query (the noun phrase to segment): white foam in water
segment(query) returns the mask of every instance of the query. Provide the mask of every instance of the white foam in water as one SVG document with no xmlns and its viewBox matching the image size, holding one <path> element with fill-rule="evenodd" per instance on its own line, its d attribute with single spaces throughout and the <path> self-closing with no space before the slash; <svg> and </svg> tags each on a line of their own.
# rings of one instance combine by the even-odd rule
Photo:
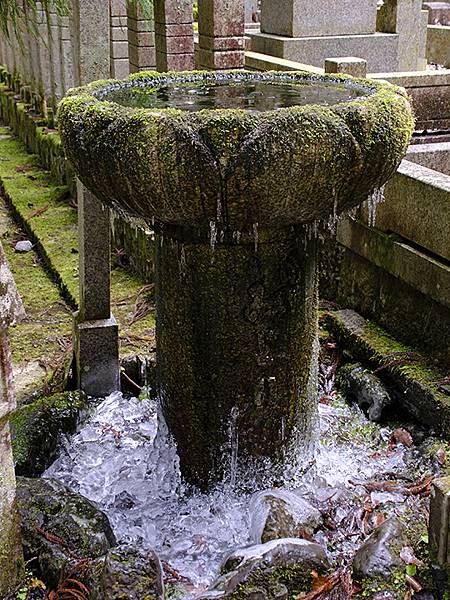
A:
<svg viewBox="0 0 450 600">
<path fill-rule="evenodd" d="M 176 450 L 168 435 L 164 421 L 160 419 L 160 430 L 157 436 L 158 420 L 156 402 L 149 400 L 128 399 L 116 392 L 98 404 L 91 418 L 65 444 L 60 456 L 43 476 L 56 478 L 98 504 L 107 514 L 119 541 L 127 541 L 154 548 L 178 573 L 191 581 L 190 592 L 194 594 L 205 589 L 216 577 L 222 559 L 237 547 L 250 544 L 250 496 L 224 484 L 209 494 L 189 493 L 180 480 Z M 367 494 L 361 486 L 351 486 L 349 482 L 376 479 L 392 479 L 395 475 L 417 477 L 425 466 L 416 450 L 399 447 L 393 452 L 374 457 L 374 450 L 378 445 L 386 447 L 391 431 L 368 422 L 360 411 L 344 406 L 335 407 L 320 405 L 321 421 L 320 441 L 315 470 L 311 470 L 301 490 L 295 491 L 322 509 L 334 501 L 334 518 L 337 523 L 343 523 L 350 518 Z M 377 492 L 376 502 L 392 506 L 410 501 L 393 493 Z M 341 557 L 354 551 L 355 539 L 344 535 L 337 551 Z M 369 432 L 361 443 L 361 436 L 352 437 L 355 429 Z M 316 540 L 327 544 L 325 534 L 318 532 Z"/>
</svg>

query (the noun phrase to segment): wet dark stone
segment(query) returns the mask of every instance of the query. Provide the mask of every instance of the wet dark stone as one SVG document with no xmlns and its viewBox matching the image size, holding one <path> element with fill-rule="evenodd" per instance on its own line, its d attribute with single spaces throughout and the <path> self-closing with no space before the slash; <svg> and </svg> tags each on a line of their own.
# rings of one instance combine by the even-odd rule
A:
<svg viewBox="0 0 450 600">
<path fill-rule="evenodd" d="M 322 521 L 320 512 L 308 502 L 293 492 L 274 490 L 257 493 L 252 500 L 251 509 L 251 539 L 256 543 L 264 543 L 275 539 L 303 537 L 313 534 L 320 525 Z"/>
<path fill-rule="evenodd" d="M 385 577 L 389 577 L 394 568 L 402 566 L 403 563 L 399 556 L 402 547 L 407 543 L 405 535 L 405 530 L 404 526 L 397 517 L 391 517 L 379 526 L 369 537 L 356 553 L 353 564 L 354 573 L 361 576 L 375 577 L 380 576 Z"/>
<path fill-rule="evenodd" d="M 91 502 L 82 496 L 73 492 L 56 480 L 48 479 L 29 479 L 18 477 L 17 500 L 22 526 L 22 540 L 26 559 L 36 558 L 32 566 L 38 569 L 50 585 L 57 585 L 62 572 L 67 573 L 80 560 L 86 558 L 95 559 L 105 554 L 115 543 L 115 538 L 107 517 Z"/>
<path fill-rule="evenodd" d="M 339 375 L 341 386 L 348 399 L 355 402 L 367 413 L 368 417 L 371 421 L 377 422 L 381 421 L 386 410 L 393 403 L 387 389 L 378 377 L 366 369 L 360 363 L 344 365 L 340 370 Z"/>
<path fill-rule="evenodd" d="M 108 551 L 105 557 L 96 561 L 96 564 L 92 570 L 93 574 L 90 580 L 91 600 L 150 600 L 162 600 L 164 596 L 163 571 L 159 558 L 153 550 L 126 545 L 121 545 Z"/>
<path fill-rule="evenodd" d="M 249 592 L 260 594 L 254 597 L 270 600 L 286 598 L 288 593 L 292 594 L 310 589 L 311 579 L 311 571 L 316 570 L 322 575 L 328 570 L 329 564 L 325 551 L 320 545 L 303 540 L 288 538 L 280 540 L 276 540 L 263 544 L 235 550 L 225 561 L 221 570 L 222 575 L 202 598 L 224 598 L 236 600 L 247 596 Z"/>
</svg>

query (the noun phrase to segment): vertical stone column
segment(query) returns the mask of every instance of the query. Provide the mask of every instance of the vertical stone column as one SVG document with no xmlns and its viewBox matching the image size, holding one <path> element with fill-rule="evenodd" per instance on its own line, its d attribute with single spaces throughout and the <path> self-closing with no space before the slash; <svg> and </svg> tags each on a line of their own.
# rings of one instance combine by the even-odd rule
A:
<svg viewBox="0 0 450 600">
<path fill-rule="evenodd" d="M 129 75 L 130 70 L 129 53 L 127 14 L 126 0 L 110 0 L 111 11 L 110 15 L 111 23 L 111 76 L 119 79 L 124 78 Z"/>
<path fill-rule="evenodd" d="M 75 319 L 75 350 L 78 384 L 87 394 L 94 396 L 106 395 L 119 388 L 118 339 L 118 329 L 110 308 L 110 211 L 78 181 L 77 191 L 79 212 L 80 284 L 80 294 L 79 311 Z M 71 19 L 71 33 L 73 54 L 76 67 L 75 72 L 75 83 L 79 85 L 110 76 L 110 14 L 109 3 L 102 0 L 73 0 Z"/>
<path fill-rule="evenodd" d="M 20 540 L 20 527 L 16 505 L 16 486 L 9 423 L 9 417 L 16 407 L 13 383 L 13 377 L 11 357 L 8 335 L 8 327 L 24 318 L 25 314 L 20 297 L 7 264 L 3 249 L 0 244 L 0 597 L 4 598 L 7 594 L 15 589 L 23 566 L 22 548 Z"/>
<path fill-rule="evenodd" d="M 383 5 L 378 12 L 377 23 L 377 29 L 381 32 L 398 34 L 397 67 L 397 71 L 406 71 L 423 70 L 426 66 L 426 35 L 427 21 L 422 12 L 422 0 L 385 0 Z"/>
<path fill-rule="evenodd" d="M 433 482 L 430 498 L 429 539 L 432 560 L 437 562 L 444 572 L 447 570 L 447 585 L 450 584 L 450 477 L 438 479 Z M 444 589 L 448 589 L 444 582 Z"/>
<path fill-rule="evenodd" d="M 47 21 L 48 39 L 50 58 L 50 69 L 52 88 L 52 107 L 55 111 L 57 105 L 63 94 L 63 77 L 61 61 L 61 41 L 58 15 L 51 3 L 47 10 Z"/>
<path fill-rule="evenodd" d="M 61 43 L 61 64 L 62 86 L 62 91 L 63 95 L 71 88 L 75 86 L 74 68 L 72 56 L 72 51 L 70 33 L 69 16 L 59 16 L 58 20 L 59 22 L 60 37 Z"/>
<path fill-rule="evenodd" d="M 39 58 L 41 83 L 40 89 L 42 96 L 43 103 L 42 108 L 44 114 L 46 114 L 46 103 L 52 98 L 52 83 L 50 66 L 51 60 L 49 48 L 47 22 L 46 14 L 42 4 L 42 2 L 36 2 L 36 13 L 38 37 L 37 38 Z"/>
<path fill-rule="evenodd" d="M 154 29 L 154 15 L 145 14 L 140 6 L 136 2 L 128 7 L 128 36 L 129 46 L 130 72 L 136 72 L 144 70 L 154 70 L 156 66 L 155 34 Z"/>
<path fill-rule="evenodd" d="M 175 71 L 190 70 L 195 69 L 193 29 L 193 0 L 155 0 L 155 26 L 156 64 L 158 71 Z"/>
<path fill-rule="evenodd" d="M 263 460 L 272 482 L 264 481 L 263 486 L 282 482 L 285 475 L 292 476 L 311 461 L 317 406 L 317 315 L 318 295 L 315 240 L 309 238 L 306 227 L 293 227 L 279 230 L 259 230 L 257 234 L 242 234 L 241 240 L 218 241 L 214 247 L 186 227 L 164 232 L 155 243 L 157 250 L 157 362 L 158 384 L 163 413 L 177 445 L 182 473 L 186 479 L 204 489 L 227 476 L 243 482 L 248 475 L 254 481 Z M 283 460 L 289 456 L 289 465 Z"/>
<path fill-rule="evenodd" d="M 244 28 L 245 12 L 243 0 L 199 0 L 199 39 L 198 62 L 200 68 L 211 69 L 224 69 L 241 68 L 245 64 L 244 41 Z"/>
</svg>

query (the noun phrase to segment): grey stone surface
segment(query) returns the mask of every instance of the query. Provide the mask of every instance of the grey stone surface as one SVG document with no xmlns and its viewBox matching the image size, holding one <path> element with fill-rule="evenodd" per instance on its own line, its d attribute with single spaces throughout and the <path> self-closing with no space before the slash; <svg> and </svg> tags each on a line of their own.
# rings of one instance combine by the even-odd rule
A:
<svg viewBox="0 0 450 600">
<path fill-rule="evenodd" d="M 331 58 L 325 59 L 325 73 L 340 73 L 350 75 L 354 77 L 363 78 L 367 77 L 367 62 L 366 60 L 354 57 L 341 57 L 337 58 Z"/>
<path fill-rule="evenodd" d="M 285 35 L 293 37 L 308 37 L 375 33 L 377 7 L 377 0 L 366 0 L 357 4 L 359 9 L 355 10 L 354 0 L 317 0 L 313 2 L 306 0 L 262 0 L 261 13 L 261 31 L 278 35 Z"/>
<path fill-rule="evenodd" d="M 387 235 L 350 219 L 344 219 L 339 222 L 337 237 L 338 241 L 353 252 L 363 257 L 437 302 L 450 309 L 450 267 L 443 261 L 439 261 L 435 258 L 400 240 L 395 235 Z"/>
<path fill-rule="evenodd" d="M 74 69 L 74 79 L 75 85 L 82 85 L 103 78 L 109 77 L 110 73 L 110 24 L 109 3 L 102 0 L 72 0 L 72 6 L 70 22 L 70 28 Z"/>
<path fill-rule="evenodd" d="M 110 318 L 110 218 L 109 209 L 103 206 L 100 201 L 79 182 L 77 188 L 79 223 L 80 281 L 80 319 L 90 321 Z"/>
<path fill-rule="evenodd" d="M 367 61 L 368 71 L 372 73 L 397 70 L 398 34 L 375 33 L 377 34 L 317 37 L 291 38 L 260 33 L 248 32 L 251 42 L 252 51 L 270 55 L 323 68 L 324 60 L 330 57 L 347 56 L 358 56 Z"/>
<path fill-rule="evenodd" d="M 16 243 L 14 247 L 15 251 L 20 253 L 24 253 L 28 252 L 32 250 L 33 246 L 32 242 L 28 240 L 24 240 Z"/>
<path fill-rule="evenodd" d="M 75 352 L 78 387 L 90 396 L 101 397 L 120 389 L 120 381 L 118 351 L 118 325 L 112 316 L 110 319 L 91 321 L 75 321 Z"/>
<path fill-rule="evenodd" d="M 450 567 L 450 477 L 438 479 L 433 482 L 430 498 L 429 537 L 431 551 L 433 556 L 436 556 L 439 564 L 443 567 Z"/>
<path fill-rule="evenodd" d="M 427 43 L 426 54 L 428 62 L 440 65 L 446 68 L 450 68 L 450 26 L 432 25 L 428 27 Z"/>
<path fill-rule="evenodd" d="M 154 69 L 156 66 L 155 29 L 154 14 L 146 14 L 137 3 L 128 5 L 127 16 L 130 66 L 130 72 L 136 72 L 148 69 Z"/>
<path fill-rule="evenodd" d="M 406 157 L 407 160 L 450 176 L 450 142 L 435 142 L 437 143 L 417 144 L 411 145 L 408 150 Z"/>
<path fill-rule="evenodd" d="M 405 530 L 403 525 L 397 517 L 392 517 L 388 519 L 374 531 L 356 553 L 353 563 L 354 572 L 362 576 L 375 577 L 379 576 L 384 577 L 389 577 L 394 568 L 402 566 L 402 561 L 399 556 L 402 548 L 406 543 Z"/>
<path fill-rule="evenodd" d="M 450 177 L 427 168 L 404 160 L 399 167 L 398 171 L 385 187 L 385 201 L 378 206 L 376 217 L 376 227 L 383 231 L 392 231 L 445 259 L 450 261 Z"/>
</svg>

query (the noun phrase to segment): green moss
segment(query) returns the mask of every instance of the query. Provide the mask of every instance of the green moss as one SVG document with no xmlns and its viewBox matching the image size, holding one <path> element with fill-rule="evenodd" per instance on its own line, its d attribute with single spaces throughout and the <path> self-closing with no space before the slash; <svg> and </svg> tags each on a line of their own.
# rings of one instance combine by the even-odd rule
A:
<svg viewBox="0 0 450 600">
<path fill-rule="evenodd" d="M 72 433 L 76 426 L 79 414 L 86 406 L 86 401 L 83 395 L 78 392 L 68 392 L 47 397 L 43 397 L 29 404 L 24 405 L 16 409 L 10 417 L 10 422 L 12 433 L 12 446 L 17 475 L 38 476 L 51 462 L 56 450 L 58 438 L 61 433 Z"/>
<path fill-rule="evenodd" d="M 405 152 L 413 127 L 413 120 L 404 91 L 391 85 L 363 80 L 356 83 L 347 77 L 335 76 L 320 77 L 300 72 L 283 76 L 294 82 L 327 81 L 349 86 L 363 86 L 368 94 L 364 99 L 329 107 L 312 105 L 251 114 L 241 110 L 203 110 L 193 114 L 171 109 L 145 109 L 128 108 L 107 101 L 107 91 L 119 82 L 103 81 L 75 90 L 61 102 L 58 113 L 61 137 L 69 159 L 86 185 L 104 201 L 147 219 L 154 216 L 164 222 L 209 228 L 209 221 L 218 219 L 235 230 L 244 230 L 256 222 L 263 226 L 286 225 L 327 217 L 333 213 L 335 202 L 339 213 L 361 202 L 375 186 L 380 185 L 394 172 Z M 130 76 L 130 82 L 146 82 L 150 87 L 169 81 L 201 83 L 225 76 L 198 71 L 190 73 L 170 73 L 166 75 L 149 72 Z M 280 77 L 279 73 L 254 74 L 237 71 L 224 75 L 236 77 Z"/>
</svg>

